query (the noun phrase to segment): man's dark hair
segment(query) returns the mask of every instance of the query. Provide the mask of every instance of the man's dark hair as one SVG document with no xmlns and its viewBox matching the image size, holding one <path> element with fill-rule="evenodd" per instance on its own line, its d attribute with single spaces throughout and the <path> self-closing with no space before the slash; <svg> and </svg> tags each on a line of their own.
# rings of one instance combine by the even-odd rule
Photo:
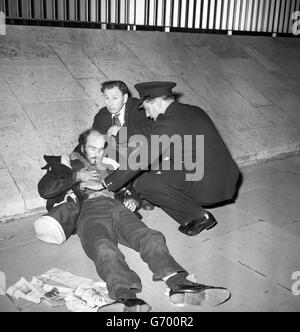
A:
<svg viewBox="0 0 300 332">
<path fill-rule="evenodd" d="M 106 89 L 111 89 L 115 87 L 118 87 L 120 91 L 121 91 L 123 95 L 127 94 L 130 95 L 130 92 L 127 86 L 123 81 L 115 80 L 113 81 L 107 81 L 103 83 L 102 83 L 101 87 L 101 91 L 103 94 Z"/>
<path fill-rule="evenodd" d="M 80 134 L 79 138 L 78 139 L 78 144 L 79 142 L 80 146 L 84 146 L 85 148 L 87 140 L 87 139 L 92 132 L 96 132 L 104 136 L 107 135 L 99 131 L 92 128 L 89 129 Z M 108 143 L 105 143 L 105 148 L 107 144 Z"/>
</svg>

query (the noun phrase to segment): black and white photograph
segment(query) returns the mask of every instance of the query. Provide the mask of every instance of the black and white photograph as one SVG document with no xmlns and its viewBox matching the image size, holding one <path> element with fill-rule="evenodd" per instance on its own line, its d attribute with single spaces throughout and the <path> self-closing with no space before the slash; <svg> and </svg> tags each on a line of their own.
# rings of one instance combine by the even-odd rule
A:
<svg viewBox="0 0 300 332">
<path fill-rule="evenodd" d="M 300 312 L 300 0 L 0 0 L 0 312 L 53 312 L 97 313 L 100 328 L 119 327 L 134 330 L 145 328 L 202 328 L 203 313 L 246 312 Z"/>
</svg>

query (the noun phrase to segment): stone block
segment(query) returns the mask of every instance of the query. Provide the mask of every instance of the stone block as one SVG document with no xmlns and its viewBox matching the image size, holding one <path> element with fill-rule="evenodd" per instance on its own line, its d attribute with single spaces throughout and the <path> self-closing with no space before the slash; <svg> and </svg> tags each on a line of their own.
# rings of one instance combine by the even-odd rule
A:
<svg viewBox="0 0 300 332">
<path fill-rule="evenodd" d="M 262 222 L 253 224 L 243 228 L 210 240 L 207 244 L 211 244 L 213 247 L 218 249 L 225 256 L 245 266 L 250 270 L 270 280 L 284 288 L 290 290 L 292 286 L 293 282 L 291 278 L 294 271 L 299 271 L 299 256 L 300 248 L 299 237 L 269 223 Z M 290 298 L 294 297 L 290 293 Z"/>
<path fill-rule="evenodd" d="M 240 210 L 253 216 L 263 221 L 280 227 L 285 224 L 295 221 L 298 217 L 300 213 L 300 209 L 299 200 L 288 197 L 282 194 L 278 193 L 276 189 L 268 189 L 262 188 L 251 191 L 245 192 L 240 194 L 236 202 L 235 207 Z"/>
<path fill-rule="evenodd" d="M 73 101 L 71 102 L 63 102 L 39 104 L 26 104 L 23 106 L 26 113 L 27 113 L 35 127 L 38 135 L 43 138 L 43 142 L 50 148 L 53 154 L 58 155 L 65 153 L 71 153 L 77 145 L 79 134 L 92 126 L 94 117 L 98 111 L 98 107 L 91 101 Z M 42 155 L 47 153 L 44 151 Z"/>
<path fill-rule="evenodd" d="M 0 189 L 1 187 L 0 194 L 0 218 L 10 216 L 17 215 L 25 212 L 25 206 L 23 198 L 12 177 L 10 173 L 7 169 L 0 169 Z"/>
<path fill-rule="evenodd" d="M 40 103 L 62 101 L 67 101 L 88 99 L 83 90 L 76 80 L 71 75 L 65 67 L 61 64 L 40 64 L 30 65 L 21 64 L 17 65 L 4 65 L 2 68 L 2 75 L 21 103 Z"/>
</svg>

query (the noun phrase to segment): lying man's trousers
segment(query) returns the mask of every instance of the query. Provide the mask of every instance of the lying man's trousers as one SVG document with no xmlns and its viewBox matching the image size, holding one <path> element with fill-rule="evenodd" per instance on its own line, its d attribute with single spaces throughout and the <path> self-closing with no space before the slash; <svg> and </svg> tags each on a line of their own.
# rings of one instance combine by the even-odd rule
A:
<svg viewBox="0 0 300 332">
<path fill-rule="evenodd" d="M 77 232 L 82 244 L 84 250 L 88 256 L 95 263 L 97 271 L 100 277 L 106 282 L 109 295 L 112 299 L 117 299 L 121 297 L 131 297 L 142 290 L 142 285 L 139 276 L 126 264 L 124 256 L 117 246 L 118 242 L 119 243 L 135 250 L 140 253 L 141 258 L 146 262 L 153 273 L 153 280 L 159 280 L 176 272 L 185 271 L 174 259 L 170 254 L 166 244 L 164 236 L 158 231 L 150 229 L 129 210 L 119 202 L 113 199 L 105 197 L 100 197 L 84 201 L 82 207 L 77 226 Z"/>
</svg>

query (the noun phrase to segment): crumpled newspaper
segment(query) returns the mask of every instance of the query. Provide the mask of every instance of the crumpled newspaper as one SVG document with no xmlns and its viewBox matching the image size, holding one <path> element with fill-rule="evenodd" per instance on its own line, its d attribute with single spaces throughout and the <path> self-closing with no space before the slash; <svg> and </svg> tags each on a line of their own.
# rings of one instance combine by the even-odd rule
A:
<svg viewBox="0 0 300 332">
<path fill-rule="evenodd" d="M 66 305 L 69 310 L 75 312 L 95 312 L 102 306 L 112 302 L 113 300 L 108 297 L 108 293 L 104 282 L 96 282 L 90 279 L 79 277 L 65 271 L 54 268 L 39 276 L 35 277 L 29 282 L 23 277 L 14 285 L 10 287 L 6 292 L 8 295 L 17 299 L 21 298 L 34 303 L 38 304 L 42 302 L 51 307 L 56 307 Z"/>
<path fill-rule="evenodd" d="M 36 290 L 33 285 L 24 278 L 22 277 L 17 283 L 7 289 L 6 292 L 9 296 L 13 297 L 18 300 L 20 298 L 37 304 L 41 302 L 41 299 L 44 295 L 37 290 Z"/>
<path fill-rule="evenodd" d="M 91 286 L 81 286 L 77 288 L 74 292 L 69 294 L 65 299 L 67 307 L 70 311 L 77 312 L 96 312 L 102 306 L 112 302 L 113 300 L 110 299 L 107 294 L 107 290 L 100 286 L 93 285 Z"/>
</svg>

